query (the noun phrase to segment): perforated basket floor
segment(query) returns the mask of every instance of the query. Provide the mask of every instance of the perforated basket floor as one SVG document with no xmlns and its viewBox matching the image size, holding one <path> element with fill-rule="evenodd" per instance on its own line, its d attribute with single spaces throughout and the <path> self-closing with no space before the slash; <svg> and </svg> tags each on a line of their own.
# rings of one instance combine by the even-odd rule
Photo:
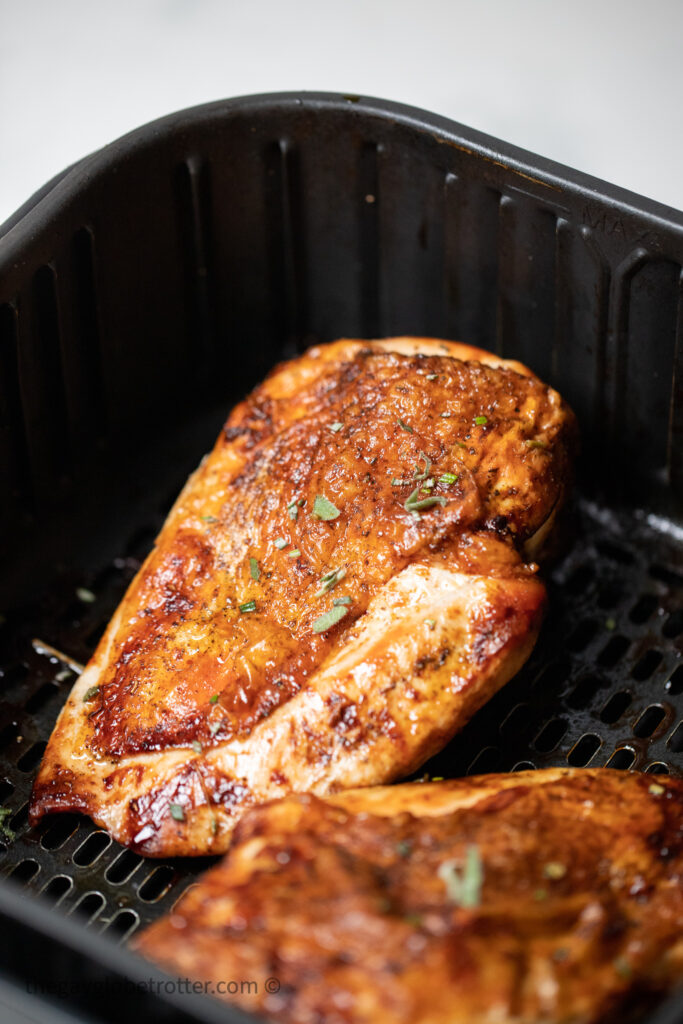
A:
<svg viewBox="0 0 683 1024">
<path fill-rule="evenodd" d="M 550 608 L 538 645 L 528 664 L 424 770 L 438 777 L 556 765 L 608 765 L 615 768 L 681 773 L 683 764 L 683 547 L 672 536 L 635 515 L 619 517 L 584 501 L 577 511 L 576 536 L 569 552 L 549 573 Z M 38 607 L 8 613 L 0 629 L 0 758 L 0 803 L 13 812 L 6 822 L 17 837 L 2 844 L 0 871 L 24 885 L 27 892 L 80 918 L 90 928 L 106 931 L 121 941 L 168 908 L 210 863 L 208 859 L 151 861 L 125 850 L 87 819 L 76 815 L 54 815 L 35 828 L 28 828 L 27 803 L 34 774 L 54 722 L 75 678 L 64 665 L 33 650 L 32 639 L 38 637 L 81 662 L 87 659 L 164 518 L 162 509 L 154 521 L 145 522 L 121 549 L 120 556 L 91 579 L 65 578 Z"/>
</svg>

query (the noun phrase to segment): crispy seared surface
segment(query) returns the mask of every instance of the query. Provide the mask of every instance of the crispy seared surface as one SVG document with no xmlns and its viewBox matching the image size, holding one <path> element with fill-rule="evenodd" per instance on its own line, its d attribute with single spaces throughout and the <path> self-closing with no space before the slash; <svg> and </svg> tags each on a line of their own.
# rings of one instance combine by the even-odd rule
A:
<svg viewBox="0 0 683 1024">
<path fill-rule="evenodd" d="M 238 826 L 230 853 L 178 902 L 172 913 L 152 925 L 135 942 L 137 949 L 175 975 L 210 981 L 214 995 L 225 980 L 255 982 L 258 990 L 241 989 L 229 999 L 278 1021 L 300 1024 L 457 1024 L 620 1021 L 645 995 L 664 992 L 683 976 L 683 785 L 680 780 L 607 770 L 553 769 L 542 771 L 352 791 L 332 797 L 293 796 L 249 812 Z M 448 867 L 461 872 L 473 848 L 483 875 L 473 906 L 461 907 L 459 891 L 447 888 Z"/>
<path fill-rule="evenodd" d="M 315 349 L 280 367 L 233 411 L 211 454 L 190 479 L 71 696 L 50 740 L 33 793 L 31 819 L 54 810 L 84 810 L 120 841 L 151 855 L 222 852 L 243 808 L 294 790 L 322 793 L 342 787 L 385 782 L 409 773 L 449 739 L 472 713 L 520 667 L 534 644 L 544 598 L 543 587 L 518 552 L 533 556 L 566 492 L 575 440 L 575 419 L 560 397 L 522 367 L 465 346 L 425 339 L 390 339 L 383 342 L 342 341 Z M 350 597 L 343 620 L 320 634 L 312 628 L 338 597 Z M 446 502 L 414 514 L 404 506 L 431 461 L 419 500 L 435 495 Z M 340 514 L 328 521 L 314 515 L 316 496 L 325 496 Z M 335 568 L 346 575 L 324 593 L 321 579 Z"/>
</svg>

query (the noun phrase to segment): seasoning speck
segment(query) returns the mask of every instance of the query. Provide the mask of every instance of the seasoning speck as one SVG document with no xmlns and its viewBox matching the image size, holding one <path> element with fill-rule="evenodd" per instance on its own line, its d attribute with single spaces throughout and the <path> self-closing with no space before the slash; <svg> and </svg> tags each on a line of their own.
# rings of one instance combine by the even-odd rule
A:
<svg viewBox="0 0 683 1024">
<path fill-rule="evenodd" d="M 398 418 L 397 422 L 400 428 L 409 433 L 414 433 L 413 428 L 402 420 Z"/>
</svg>

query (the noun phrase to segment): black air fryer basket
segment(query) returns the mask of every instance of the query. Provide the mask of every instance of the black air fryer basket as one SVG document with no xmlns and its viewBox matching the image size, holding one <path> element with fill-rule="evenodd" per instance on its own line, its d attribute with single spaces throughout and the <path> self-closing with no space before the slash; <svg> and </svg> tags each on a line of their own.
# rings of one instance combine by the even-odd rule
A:
<svg viewBox="0 0 683 1024">
<path fill-rule="evenodd" d="M 205 996 L 165 991 L 165 976 L 128 951 L 124 942 L 136 929 L 168 910 L 209 861 L 148 861 L 122 848 L 82 816 L 53 816 L 30 830 L 26 812 L 32 777 L 75 673 L 46 646 L 85 662 L 185 478 L 213 441 L 230 407 L 280 358 L 339 336 L 432 335 L 461 340 L 525 362 L 567 398 L 579 416 L 583 442 L 574 541 L 549 574 L 550 611 L 531 661 L 426 769 L 445 776 L 566 764 L 680 773 L 683 763 L 683 289 L 683 215 L 432 115 L 383 101 L 325 94 L 280 94 L 221 102 L 166 117 L 85 159 L 50 183 L 0 229 L 0 792 L 15 838 L 0 845 L 0 920 L 4 951 L 0 965 L 0 1015 L 3 1020 L 57 1020 L 55 1005 L 73 1021 L 120 1021 L 126 1014 L 157 1021 L 247 1020 Z M 683 1020 L 683 999 L 674 997 L 647 1019 L 662 1024 Z"/>
</svg>

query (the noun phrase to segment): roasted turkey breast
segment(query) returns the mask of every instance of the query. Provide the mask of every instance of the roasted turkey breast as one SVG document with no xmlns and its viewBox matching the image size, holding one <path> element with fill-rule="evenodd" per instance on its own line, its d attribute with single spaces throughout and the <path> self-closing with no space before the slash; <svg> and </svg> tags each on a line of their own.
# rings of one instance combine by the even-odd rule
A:
<svg viewBox="0 0 683 1024">
<path fill-rule="evenodd" d="M 464 1024 L 622 1021 L 639 1000 L 667 990 L 683 977 L 683 783 L 679 780 L 608 770 L 550 769 L 423 784 L 417 783 L 350 791 L 325 798 L 299 794 L 250 811 L 240 822 L 229 855 L 184 896 L 169 915 L 150 926 L 135 943 L 139 951 L 174 974 L 208 982 L 207 991 L 288 1024 Z M 223 986 L 232 980 L 232 996 Z"/>
<path fill-rule="evenodd" d="M 30 812 L 33 823 L 49 811 L 84 811 L 121 842 L 151 856 L 224 852 L 236 822 L 247 807 L 295 791 L 318 793 L 390 781 L 410 773 L 447 742 L 481 704 L 516 672 L 533 648 L 545 595 L 533 563 L 567 491 L 576 436 L 575 418 L 560 396 L 520 365 L 456 343 L 401 338 L 370 342 L 347 340 L 315 348 L 276 369 L 230 416 L 213 450 L 188 482 L 58 719 L 34 787 Z"/>
</svg>

